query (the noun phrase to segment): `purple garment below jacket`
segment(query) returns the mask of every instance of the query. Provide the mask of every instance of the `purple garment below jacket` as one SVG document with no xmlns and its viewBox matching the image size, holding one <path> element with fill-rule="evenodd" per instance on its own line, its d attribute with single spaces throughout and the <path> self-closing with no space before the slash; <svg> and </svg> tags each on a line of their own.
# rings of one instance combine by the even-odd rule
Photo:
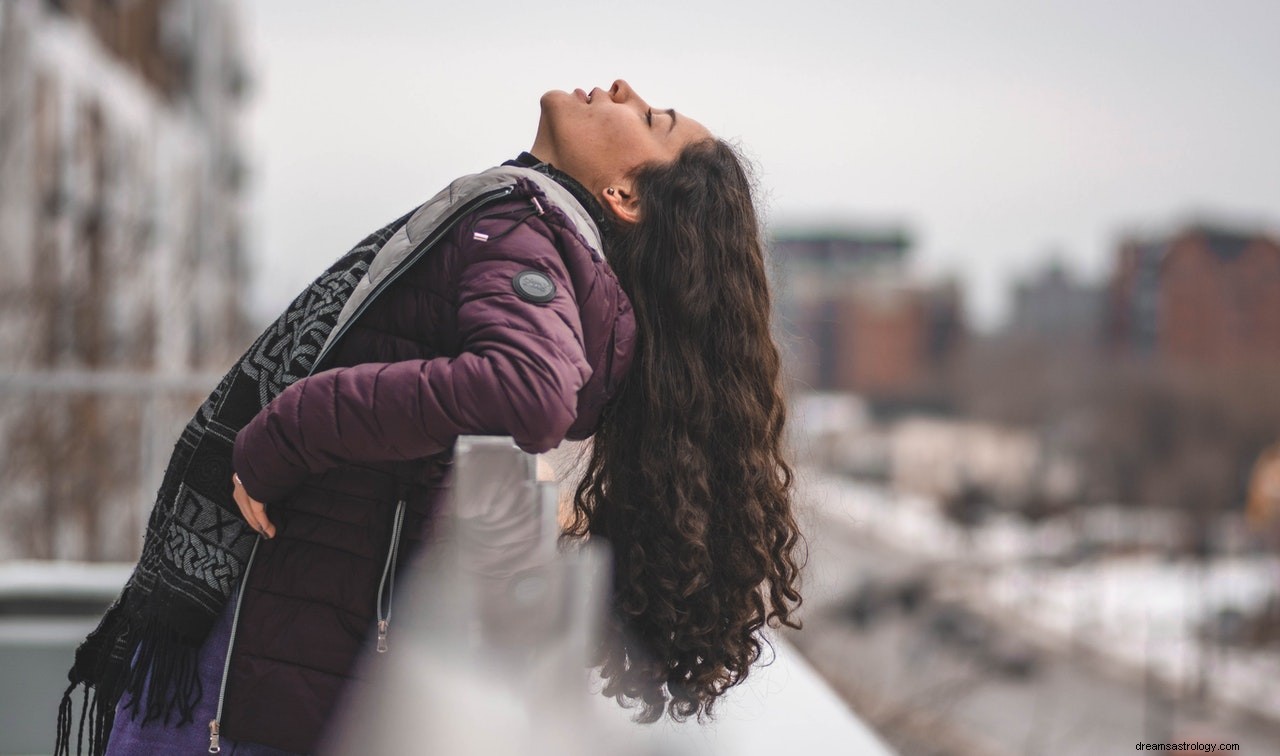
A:
<svg viewBox="0 0 1280 756">
<path fill-rule="evenodd" d="M 105 756 L 183 756 L 209 753 L 209 723 L 214 717 L 236 600 L 233 595 L 199 652 L 198 662 L 202 695 L 196 707 L 193 721 L 180 725 L 153 720 L 142 727 L 142 711 L 132 712 L 124 710 L 130 698 L 123 695 L 118 705 Z M 222 736 L 220 756 L 298 756 L 294 753 L 255 743 L 234 741 Z M 149 673 L 143 692 L 144 699 L 151 680 Z"/>
</svg>

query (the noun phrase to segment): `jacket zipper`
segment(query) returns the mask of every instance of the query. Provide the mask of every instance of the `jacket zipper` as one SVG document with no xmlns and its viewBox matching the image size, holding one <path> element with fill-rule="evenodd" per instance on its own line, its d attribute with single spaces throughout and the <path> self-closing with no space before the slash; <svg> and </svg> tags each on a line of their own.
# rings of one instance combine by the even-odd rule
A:
<svg viewBox="0 0 1280 756">
<path fill-rule="evenodd" d="M 379 585 L 376 608 L 377 624 L 377 637 L 376 652 L 385 653 L 389 650 L 388 636 L 391 613 L 395 572 L 400 544 L 407 495 L 402 482 L 393 521 L 391 540 Z M 385 615 L 383 608 L 384 588 L 386 593 L 386 603 Z"/>
<path fill-rule="evenodd" d="M 351 325 L 381 293 L 467 214 L 513 192 L 515 186 L 507 186 L 482 193 L 456 210 L 416 247 L 397 269 L 383 279 L 378 288 L 371 292 L 356 310 L 327 341 L 308 372 L 308 377 L 316 372 L 324 358 Z M 241 586 L 233 616 L 231 632 L 226 652 L 215 717 L 209 724 L 210 736 L 209 753 L 220 753 L 220 726 L 226 686 L 243 593 L 261 536 L 255 541 L 241 578 Z M 387 651 L 386 635 L 390 619 L 390 603 L 384 619 L 382 612 L 383 583 L 387 583 L 389 567 L 393 567 L 398 548 L 399 532 L 402 524 L 405 501 L 402 495 L 397 505 L 392 544 L 379 588 L 377 613 L 378 617 L 378 652 Z"/>
<path fill-rule="evenodd" d="M 391 539 L 379 584 L 376 609 L 377 621 L 377 653 L 384 653 L 389 650 L 388 637 L 394 588 L 394 579 L 400 544 L 407 497 L 405 484 L 399 483 L 398 499 L 393 520 Z M 240 589 L 237 595 L 228 645 L 226 652 L 214 719 L 209 722 L 210 737 L 208 751 L 215 754 L 220 752 L 220 726 L 232 651 L 244 593 L 245 579 L 252 564 L 262 536 L 258 535 L 255 540 L 243 574 Z M 386 598 L 384 614 L 384 590 Z"/>
<path fill-rule="evenodd" d="M 215 754 L 220 752 L 220 722 L 222 715 L 226 684 L 228 676 L 231 656 L 231 650 L 233 645 L 246 584 L 246 578 L 253 561 L 262 536 L 258 535 L 255 540 L 244 570 L 234 609 L 230 636 L 224 662 L 224 667 L 218 695 L 215 717 L 209 722 L 210 738 L 208 751 Z"/>
</svg>

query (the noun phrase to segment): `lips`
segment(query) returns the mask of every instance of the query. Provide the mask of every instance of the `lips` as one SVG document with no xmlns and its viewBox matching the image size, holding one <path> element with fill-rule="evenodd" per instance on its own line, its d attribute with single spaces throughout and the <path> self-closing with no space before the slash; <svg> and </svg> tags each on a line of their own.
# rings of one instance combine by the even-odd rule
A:
<svg viewBox="0 0 1280 756">
<path fill-rule="evenodd" d="M 591 94 L 579 88 L 574 90 L 574 94 L 581 98 L 584 102 L 589 104 L 591 101 Z"/>
</svg>

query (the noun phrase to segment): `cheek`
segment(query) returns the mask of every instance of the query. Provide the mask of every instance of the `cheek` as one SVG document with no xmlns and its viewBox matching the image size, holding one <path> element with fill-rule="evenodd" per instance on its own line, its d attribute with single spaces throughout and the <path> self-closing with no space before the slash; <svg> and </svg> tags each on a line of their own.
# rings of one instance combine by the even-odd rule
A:
<svg viewBox="0 0 1280 756">
<path fill-rule="evenodd" d="M 611 176 L 624 173 L 645 162 L 664 160 L 660 146 L 644 123 L 633 113 L 619 110 L 604 112 L 584 112 L 564 113 L 556 131 L 556 140 L 561 146 L 561 158 L 567 160 L 584 175 L 602 174 Z"/>
<path fill-rule="evenodd" d="M 556 139 L 567 149 L 576 150 L 598 147 L 602 136 L 607 132 L 592 114 L 569 108 L 562 108 L 555 113 L 553 122 Z"/>
<path fill-rule="evenodd" d="M 620 155 L 632 159 L 637 163 L 649 161 L 657 157 L 657 145 L 648 127 L 630 112 L 611 119 L 605 124 L 604 135 L 609 147 Z"/>
</svg>

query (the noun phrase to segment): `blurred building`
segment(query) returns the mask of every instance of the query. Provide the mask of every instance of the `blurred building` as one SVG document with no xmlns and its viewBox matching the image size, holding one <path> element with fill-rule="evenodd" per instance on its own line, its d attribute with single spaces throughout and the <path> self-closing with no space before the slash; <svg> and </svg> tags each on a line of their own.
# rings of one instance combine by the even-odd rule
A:
<svg viewBox="0 0 1280 756">
<path fill-rule="evenodd" d="M 1120 244 L 1108 294 L 1106 327 L 1108 343 L 1116 352 L 1157 358 L 1177 364 L 1217 367 L 1260 361 L 1280 360 L 1280 242 L 1259 230 L 1193 223 L 1171 234 L 1126 238 Z"/>
<path fill-rule="evenodd" d="M 248 83 L 232 0 L 6 0 L 0 4 L 0 265 L 0 370 L 12 375 L 56 371 L 82 382 L 104 369 L 180 376 L 195 370 L 223 370 L 253 336 L 244 303 L 248 274 L 244 228 L 244 162 L 239 123 Z M 0 500 L 0 516 L 29 534 L 8 544 L 0 538 L 0 554 L 124 557 L 119 548 L 98 550 L 97 542 L 134 544 L 135 537 L 113 539 L 92 521 L 116 521 L 107 502 L 120 480 L 103 478 L 122 465 L 135 486 L 139 409 L 90 389 L 59 395 L 22 393 L 13 380 L 0 386 L 0 453 L 11 464 L 0 471 L 6 493 Z M 84 519 L 81 536 L 67 536 L 67 520 Z M 102 508 L 101 516 L 80 512 L 91 506 Z M 188 418 L 201 396 L 184 410 Z"/>
<path fill-rule="evenodd" d="M 935 405 L 945 400 L 944 375 L 962 337 L 961 295 L 955 283 L 934 284 L 915 280 L 908 271 L 910 239 L 905 230 L 864 230 L 840 231 L 794 230 L 777 233 L 773 245 L 782 341 L 789 353 L 792 383 L 803 390 L 856 392 L 880 407 Z"/>
<path fill-rule="evenodd" d="M 1101 287 L 1088 285 L 1076 280 L 1059 260 L 1054 260 L 1033 276 L 1015 284 L 1012 315 L 1008 327 L 1011 336 L 1057 345 L 1066 344 L 1084 346 L 1097 344 L 1102 334 L 1104 292 Z"/>
</svg>

